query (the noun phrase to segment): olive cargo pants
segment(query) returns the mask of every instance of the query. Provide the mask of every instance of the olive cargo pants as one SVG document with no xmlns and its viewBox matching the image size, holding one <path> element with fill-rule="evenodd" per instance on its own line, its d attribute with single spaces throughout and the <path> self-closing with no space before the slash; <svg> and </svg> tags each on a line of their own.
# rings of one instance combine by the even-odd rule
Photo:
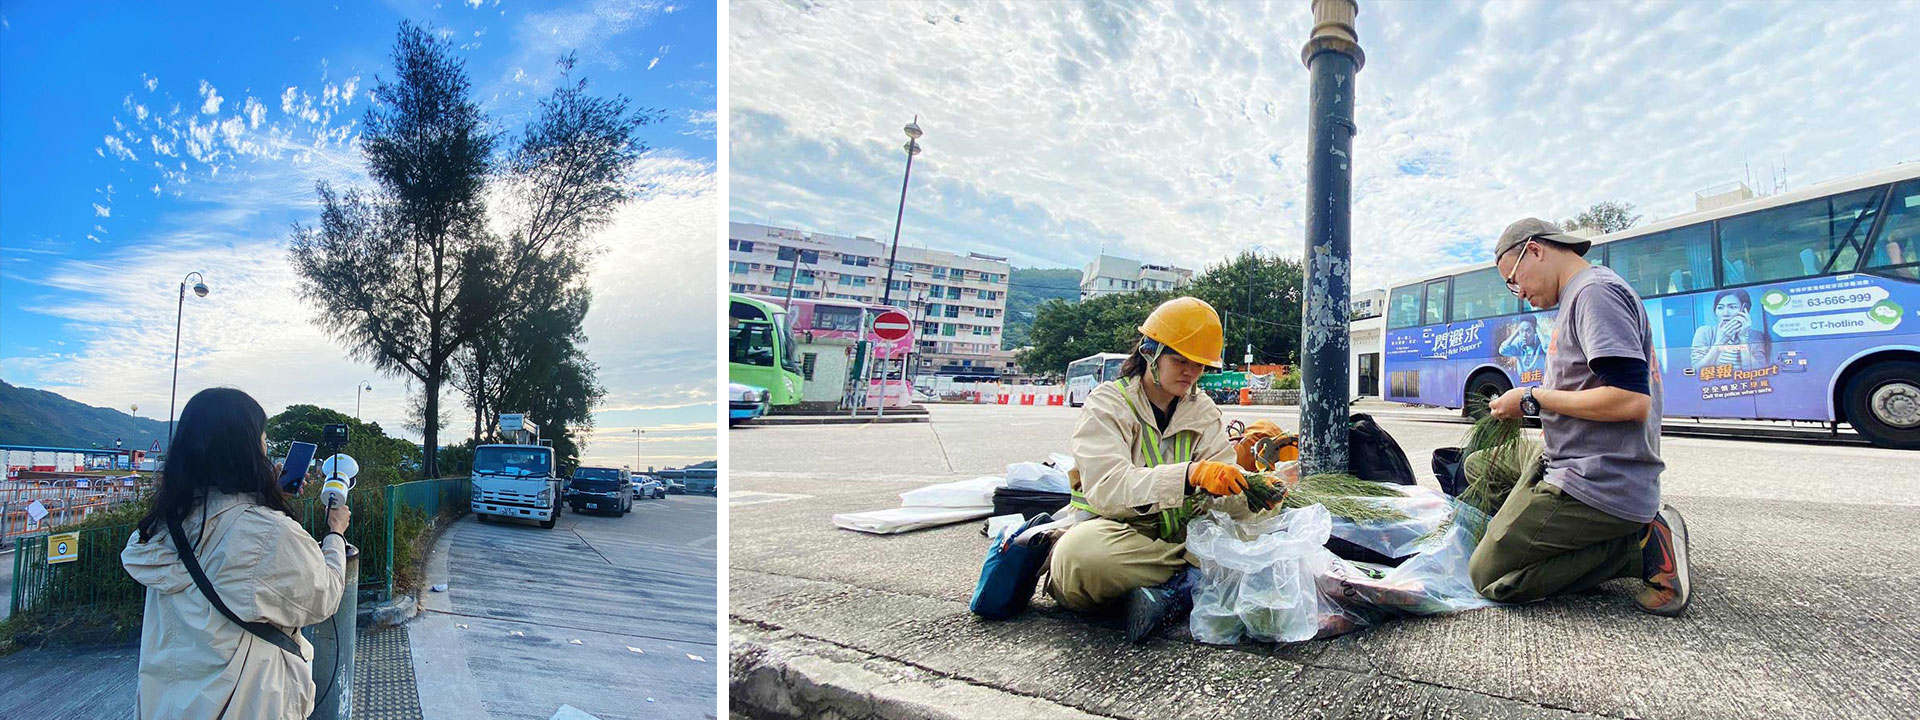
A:
<svg viewBox="0 0 1920 720">
<path fill-rule="evenodd" d="M 1539 445 L 1522 440 L 1521 445 L 1508 452 L 1482 451 L 1467 457 L 1463 468 L 1470 481 L 1488 472 L 1518 474 L 1519 480 L 1505 502 L 1489 522 L 1486 533 L 1469 560 L 1469 576 L 1475 588 L 1483 597 L 1500 602 L 1528 602 L 1557 594 L 1579 592 L 1615 578 L 1642 576 L 1642 544 L 1647 524 L 1625 520 L 1581 502 L 1554 485 L 1541 481 L 1544 467 Z"/>
<path fill-rule="evenodd" d="M 1098 517 L 1072 526 L 1056 543 L 1051 552 L 1046 591 L 1062 606 L 1077 611 L 1091 611 L 1124 597 L 1131 589 L 1161 584 L 1188 565 L 1184 544 L 1162 541 L 1126 523 Z"/>
</svg>

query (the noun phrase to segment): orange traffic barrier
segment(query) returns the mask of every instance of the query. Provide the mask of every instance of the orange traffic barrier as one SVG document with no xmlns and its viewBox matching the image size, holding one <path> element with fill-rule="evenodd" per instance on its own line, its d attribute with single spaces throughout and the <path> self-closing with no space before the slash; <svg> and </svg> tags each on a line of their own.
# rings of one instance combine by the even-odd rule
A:
<svg viewBox="0 0 1920 720">
<path fill-rule="evenodd" d="M 1239 404 L 1243 406 L 1248 406 L 1252 405 L 1251 394 L 1250 388 L 1241 388 L 1239 392 Z"/>
</svg>

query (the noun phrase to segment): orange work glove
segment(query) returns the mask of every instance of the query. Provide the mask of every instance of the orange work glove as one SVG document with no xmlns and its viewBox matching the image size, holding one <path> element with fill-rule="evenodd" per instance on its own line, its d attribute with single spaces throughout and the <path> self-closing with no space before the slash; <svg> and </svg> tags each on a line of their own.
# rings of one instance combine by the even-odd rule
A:
<svg viewBox="0 0 1920 720">
<path fill-rule="evenodd" d="M 1199 461 L 1189 465 L 1188 483 L 1215 496 L 1228 496 L 1242 493 L 1247 487 L 1245 476 L 1240 468 L 1230 464 L 1211 461 Z"/>
</svg>

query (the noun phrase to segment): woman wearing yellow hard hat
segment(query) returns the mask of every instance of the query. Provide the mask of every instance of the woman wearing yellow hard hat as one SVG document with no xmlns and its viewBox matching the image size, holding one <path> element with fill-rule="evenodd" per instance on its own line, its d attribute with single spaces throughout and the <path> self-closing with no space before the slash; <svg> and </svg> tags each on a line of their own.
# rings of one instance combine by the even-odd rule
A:
<svg viewBox="0 0 1920 720">
<path fill-rule="evenodd" d="M 1141 336 L 1122 366 L 1120 379 L 1097 386 L 1089 395 L 1073 436 L 1073 506 L 1098 517 L 1074 525 L 1055 543 L 1049 563 L 1047 591 L 1061 606 L 1088 612 L 1126 600 L 1128 639 L 1138 642 L 1169 617 L 1191 607 L 1191 591 L 1198 576 L 1187 560 L 1184 544 L 1190 496 L 1200 493 L 1215 497 L 1214 507 L 1238 514 L 1246 513 L 1244 473 L 1218 407 L 1195 388 L 1203 369 L 1222 367 L 1223 333 L 1219 316 L 1209 304 L 1189 296 L 1163 302 L 1138 328 Z M 1262 436 L 1280 434 L 1277 426 L 1258 422 L 1237 444 L 1249 447 Z"/>
</svg>

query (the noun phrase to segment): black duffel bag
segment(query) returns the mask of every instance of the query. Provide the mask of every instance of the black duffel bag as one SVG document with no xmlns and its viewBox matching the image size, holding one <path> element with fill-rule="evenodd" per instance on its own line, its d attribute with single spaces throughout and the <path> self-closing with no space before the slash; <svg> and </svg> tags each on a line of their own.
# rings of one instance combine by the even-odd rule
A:
<svg viewBox="0 0 1920 720">
<path fill-rule="evenodd" d="M 1412 485 L 1416 484 L 1409 460 L 1397 442 L 1368 414 L 1353 412 L 1350 416 L 1351 426 L 1349 436 L 1349 473 L 1361 479 L 1395 485 Z M 1339 557 L 1350 560 L 1396 566 L 1405 559 L 1391 557 L 1337 537 L 1330 537 L 1325 546 Z"/>
<path fill-rule="evenodd" d="M 1001 487 L 994 490 L 993 501 L 993 516 L 1016 514 L 1029 519 L 1042 513 L 1055 513 L 1070 504 L 1070 493 L 1051 492 Z"/>
</svg>

